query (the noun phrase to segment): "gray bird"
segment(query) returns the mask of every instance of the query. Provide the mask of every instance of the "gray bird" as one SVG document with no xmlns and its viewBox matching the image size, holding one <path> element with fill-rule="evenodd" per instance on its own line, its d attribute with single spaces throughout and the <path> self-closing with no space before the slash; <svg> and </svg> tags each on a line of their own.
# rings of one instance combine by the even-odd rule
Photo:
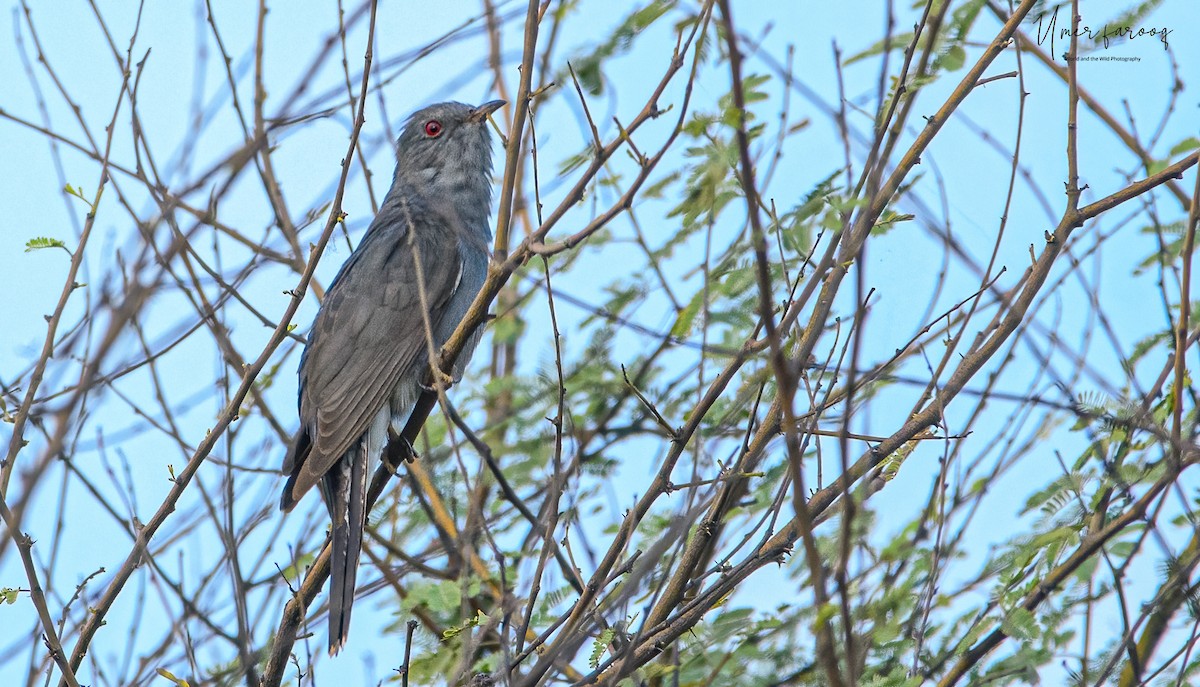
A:
<svg viewBox="0 0 1200 687">
<path fill-rule="evenodd" d="M 400 434 L 430 372 L 430 352 L 439 350 L 462 319 L 485 281 L 490 249 L 491 145 L 487 119 L 506 102 L 498 99 L 474 108 L 454 101 L 432 105 L 411 115 L 397 142 L 397 164 L 392 184 L 367 233 L 336 275 L 317 314 L 298 368 L 300 429 L 285 458 L 283 471 L 289 475 L 281 499 L 281 509 L 289 512 L 309 489 L 318 484 L 332 520 L 329 650 L 334 655 L 346 642 L 365 522 L 368 476 L 386 446 L 389 425 Z M 457 382 L 481 334 L 478 329 L 458 358 L 452 377 Z"/>
</svg>

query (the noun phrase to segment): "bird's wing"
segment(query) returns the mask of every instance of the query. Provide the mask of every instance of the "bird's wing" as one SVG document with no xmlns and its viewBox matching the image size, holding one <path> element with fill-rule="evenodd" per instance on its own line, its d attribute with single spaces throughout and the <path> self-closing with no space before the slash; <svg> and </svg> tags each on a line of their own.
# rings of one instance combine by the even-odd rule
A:
<svg viewBox="0 0 1200 687">
<path fill-rule="evenodd" d="M 407 371 L 427 360 L 430 332 L 435 332 L 458 283 L 463 264 L 459 249 L 460 223 L 449 205 L 413 199 L 406 202 L 388 198 L 358 249 L 345 264 L 328 291 L 312 329 L 300 370 L 300 400 L 301 434 L 289 456 L 291 477 L 284 493 L 284 508 L 297 500 L 322 477 L 365 431 Z"/>
</svg>

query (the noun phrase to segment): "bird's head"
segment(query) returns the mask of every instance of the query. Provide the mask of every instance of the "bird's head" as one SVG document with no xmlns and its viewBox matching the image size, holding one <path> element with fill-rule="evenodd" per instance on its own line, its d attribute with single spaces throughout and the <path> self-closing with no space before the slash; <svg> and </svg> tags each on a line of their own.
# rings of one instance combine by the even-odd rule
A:
<svg viewBox="0 0 1200 687">
<path fill-rule="evenodd" d="M 397 174 L 398 180 L 450 193 L 461 192 L 464 186 L 475 186 L 483 182 L 490 190 L 491 158 L 491 145 L 488 116 L 507 103 L 502 100 L 494 100 L 475 107 L 456 102 L 445 102 L 432 105 L 415 112 L 407 121 L 397 143 Z"/>
</svg>

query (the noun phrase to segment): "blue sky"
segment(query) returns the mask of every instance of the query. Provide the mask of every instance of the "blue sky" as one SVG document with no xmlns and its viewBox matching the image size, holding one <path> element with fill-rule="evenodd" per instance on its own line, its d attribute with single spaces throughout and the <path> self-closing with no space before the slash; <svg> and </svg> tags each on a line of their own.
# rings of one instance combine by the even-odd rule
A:
<svg viewBox="0 0 1200 687">
<path fill-rule="evenodd" d="M 28 239 L 46 235 L 73 245 L 87 207 L 61 191 L 64 180 L 90 197 L 97 185 L 97 165 L 63 146 L 61 175 L 44 135 L 0 118 L 0 204 L 6 221 L 0 236 L 0 266 L 9 292 L 0 302 L 0 378 L 10 385 L 35 359 L 66 273 L 68 256 L 60 250 L 23 251 Z M 139 114 L 157 160 L 176 180 L 193 178 L 240 143 L 241 134 L 202 5 L 147 4 L 133 53 L 135 63 L 148 54 L 138 89 Z M 387 111 L 371 96 L 363 140 L 379 198 L 390 179 L 390 140 L 403 117 L 421 105 L 446 99 L 480 102 L 494 97 L 483 61 L 485 42 L 478 34 L 408 66 L 406 56 L 452 29 L 480 27 L 478 3 L 443 3 L 435 7 L 385 1 L 380 8 L 376 50 Z M 1011 150 L 1016 131 L 1017 81 L 1010 77 L 976 90 L 923 158 L 921 171 L 945 182 L 945 203 L 932 185 L 922 191 L 923 209 L 949 224 L 976 261 L 985 263 L 1003 206 L 1010 162 L 975 133 L 981 127 Z M 793 45 L 796 74 L 826 105 L 837 105 L 833 44 L 846 56 L 868 48 L 881 33 L 883 8 L 875 2 L 759 4 L 737 5 L 737 25 L 775 57 Z M 1147 137 L 1169 104 L 1172 68 L 1200 64 L 1193 8 L 1177 0 L 1165 3 L 1143 24 L 1172 28 L 1169 53 L 1151 36 L 1098 49 L 1093 56 L 1137 59 L 1080 62 L 1080 80 L 1112 113 Z M 114 106 L 121 76 L 86 3 L 33 3 L 32 15 L 44 53 L 94 133 L 101 134 Z M 924 324 L 907 299 L 926 296 L 939 278 L 943 250 L 916 225 L 920 217 L 870 245 L 867 274 L 877 293 L 866 359 L 884 358 Z M 220 407 L 220 394 L 206 394 L 222 365 L 207 341 L 188 340 L 163 361 L 173 400 L 194 402 L 179 418 L 187 447 L 147 434 L 123 446 L 133 459 L 138 514 L 152 512 L 167 489 L 166 464 L 181 465 Z M 1099 230 L 1119 233 L 1101 249 L 1127 259 L 1104 260 L 1091 272 L 1121 348 L 1127 353 L 1158 321 L 1155 273 L 1130 278 L 1130 264 L 1154 249 L 1153 239 L 1138 232 L 1144 221 L 1119 225 L 1135 208 L 1122 207 L 1102 219 Z M 272 157 L 294 218 L 329 201 L 346 146 L 349 121 L 345 108 L 279 132 Z M 1055 214 L 1062 209 L 1065 171 L 1065 90 L 1057 79 L 1026 55 L 1026 105 L 1021 162 Z M 264 70 L 268 113 L 304 78 L 310 59 L 337 24 L 336 5 L 296 7 L 279 2 L 268 16 Z M 671 21 L 663 21 L 637 40 L 633 50 L 606 63 L 606 92 L 589 102 L 603 136 L 613 134 L 612 116 L 629 122 L 665 65 L 675 41 Z M 816 103 L 793 91 L 789 120 L 811 119 L 811 126 L 785 143 L 785 162 L 764 195 L 794 202 L 843 164 L 837 130 Z M 128 539 L 82 495 L 72 494 L 68 513 L 73 522 L 95 521 L 95 528 L 67 528 L 63 545 L 75 560 L 58 564 L 55 588 L 66 594 L 99 564 L 114 569 L 128 552 Z M 103 198 L 81 279 L 93 288 L 73 298 L 63 321 L 74 322 L 117 259 L 135 260 L 140 244 L 111 187 Z M 1080 159 L 1087 203 L 1115 190 L 1137 169 L 1128 153 L 1088 112 L 1080 110 Z M 362 684 L 372 684 L 398 661 L 395 637 L 375 638 L 368 628 L 388 617 L 382 593 L 360 604 L 350 652 L 333 666 L 339 672 L 364 665 Z M 241 107 L 251 108 L 256 13 L 252 3 L 213 2 L 216 21 L 231 56 Z M 539 151 L 546 171 L 582 149 L 589 137 L 575 96 L 548 99 L 538 121 Z M 1012 284 L 1028 262 L 1028 247 L 1053 226 L 1030 187 L 1020 181 L 998 262 L 1010 270 L 1000 283 Z M 606 36 L 632 4 L 584 2 L 563 29 L 552 66 L 556 72 Z M 16 40 L 0 42 L 1 109 L 23 120 L 43 122 Z M 627 264 L 638 253 L 627 244 L 583 249 L 584 263 L 557 284 L 585 300 L 597 300 L 610 275 L 595 266 Z M 270 211 L 254 184 L 243 184 L 221 202 L 220 216 L 256 239 L 269 233 Z M 1082 290 L 1068 279 L 1042 318 L 1064 338 L 1079 340 L 1097 326 L 1080 302 Z M 1027 462 L 994 488 L 1013 496 L 988 500 L 986 522 L 1009 522 L 1029 489 L 1058 467 Z M 924 496 L 934 454 L 918 454 L 876 503 L 906 511 Z M 339 47 L 310 81 L 291 115 L 307 114 L 334 101 L 320 95 L 345 89 Z M 845 68 L 846 96 L 859 129 L 868 118 L 854 107 L 872 108 L 879 62 L 866 59 Z M 282 314 L 295 277 L 275 270 L 275 278 L 249 278 L 245 293 L 270 319 Z M 1153 151 L 1159 157 L 1197 130 L 1196 91 L 1184 90 Z M 54 130 L 77 142 L 85 137 L 40 66 L 32 66 Z M 366 185 L 357 165 L 346 192 L 347 226 L 356 241 L 372 216 Z M 151 340 L 160 340 L 189 320 L 190 308 L 177 293 L 156 300 Z M 228 321 L 243 355 L 253 360 L 270 332 L 242 310 L 232 310 Z M 39 541 L 51 540 L 58 485 L 46 481 L 25 526 Z M 107 403 L 97 408 L 81 445 L 94 441 L 97 426 L 112 432 L 143 425 L 125 406 Z M 118 605 L 96 644 L 100 655 L 121 655 L 132 609 Z M 728 90 L 728 73 L 711 64 L 699 74 L 694 96 L 697 107 L 708 107 Z M 118 50 L 124 52 L 137 17 L 132 4 L 101 7 Z M 954 263 L 939 304 L 947 307 L 975 288 L 970 271 Z M 646 466 L 633 464 L 612 487 L 614 512 L 627 507 Z M 636 316 L 645 326 L 668 330 L 674 318 L 661 297 L 652 297 Z M 350 250 L 339 235 L 324 256 L 317 276 L 326 284 Z M 214 542 L 198 540 L 180 554 L 180 570 L 198 573 Z M 563 305 L 559 313 L 568 351 L 587 342 L 571 334 L 587 313 Z M 514 87 L 520 25 L 506 24 L 503 59 Z M 26 630 L 35 618 L 28 603 L 0 608 L 5 626 Z M 933 108 L 953 87 L 961 71 L 925 88 L 918 107 Z M 112 157 L 131 167 L 136 159 L 123 113 Z M 985 10 L 966 52 L 972 61 L 998 24 Z M 775 77 L 765 87 L 772 96 L 756 113 L 773 124 L 786 87 Z M 273 398 L 291 398 L 296 354 L 283 359 Z M 26 586 L 16 558 L 8 555 L 0 566 L 0 586 Z M 276 485 L 262 478 L 237 498 L 256 504 L 273 499 Z M 347 54 L 353 75 L 362 61 L 364 30 L 360 22 L 349 37 Z M 1085 21 L 1098 25 L 1110 16 L 1112 3 L 1084 0 Z M 545 174 L 543 198 L 549 208 L 570 185 Z M 154 214 L 148 197 L 117 174 L 142 216 Z M 1089 350 L 1099 367 L 1118 360 L 1101 336 Z M 13 30 L 31 56 L 31 39 L 18 6 L 13 6 Z M 642 145 L 656 145 L 670 125 L 666 118 L 644 129 Z M 526 357 L 531 368 L 554 360 L 547 340 Z M 24 675 L 24 653 L 0 670 L 0 682 Z M 1010 533 L 995 527 L 979 534 L 979 552 Z M 887 431 L 893 416 L 863 418 L 863 431 Z M 199 102 L 206 124 L 198 139 L 192 133 L 193 102 Z M 988 72 L 995 75 L 1017 68 L 1011 49 Z M 663 221 L 652 226 L 652 243 L 665 242 L 674 227 Z M 145 380 L 122 388 L 134 398 L 153 398 Z M 898 405 L 911 406 L 916 389 L 889 390 Z M 294 321 L 306 328 L 317 306 L 310 298 Z M 642 212 L 658 217 L 673 201 L 647 201 Z M 47 393 L 71 383 L 67 375 L 53 375 L 43 383 Z M 746 70 L 770 74 L 767 64 L 751 53 Z M 283 423 L 294 423 L 287 400 L 275 403 Z M 204 71 L 196 70 L 197 45 L 210 50 Z M 302 232 L 302 241 L 316 241 L 321 219 Z M 908 7 L 899 7 L 898 31 L 913 21 Z M 672 86 L 662 104 L 678 104 L 682 89 Z M 224 470 L 212 466 L 207 487 L 214 490 Z M 265 527 L 248 546 L 271 546 Z M 497 11 L 521 13 L 520 4 L 500 2 Z M 631 335 L 620 344 L 632 354 L 641 344 Z M 40 445 L 35 441 L 17 460 L 31 460 Z M 129 588 L 127 601 L 157 590 Z M 680 285 L 695 288 L 699 281 L 680 272 Z M 272 233 L 271 248 L 287 253 L 287 246 Z M 223 258 L 235 264 L 240 253 L 226 247 Z M 286 532 L 298 532 L 301 518 L 294 516 Z M 281 447 L 264 442 L 262 450 L 276 455 Z M 230 657 L 202 656 L 201 666 Z M 126 341 L 123 358 L 137 353 Z M 281 545 L 273 560 L 287 560 Z M 851 152 L 860 164 L 865 149 Z"/>
</svg>

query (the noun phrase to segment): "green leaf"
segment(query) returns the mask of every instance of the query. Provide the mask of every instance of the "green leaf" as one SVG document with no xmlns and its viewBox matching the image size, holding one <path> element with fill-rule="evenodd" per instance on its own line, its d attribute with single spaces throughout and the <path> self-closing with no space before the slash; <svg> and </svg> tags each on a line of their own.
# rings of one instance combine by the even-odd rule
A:
<svg viewBox="0 0 1200 687">
<path fill-rule="evenodd" d="M 300 572 L 304 570 L 316 557 L 316 553 L 306 553 L 299 556 L 294 563 L 281 571 L 285 579 L 290 580 L 295 580 L 299 578 Z M 171 471 L 171 478 L 174 480 L 173 468 Z"/>
<path fill-rule="evenodd" d="M 1181 141 L 1171 148 L 1168 154 L 1169 157 L 1171 157 L 1185 153 L 1197 148 L 1200 148 L 1200 139 L 1192 136 Z"/>
<path fill-rule="evenodd" d="M 1164 345 L 1172 340 L 1173 333 L 1168 331 L 1161 331 L 1144 338 L 1136 343 L 1128 359 L 1128 366 L 1135 366 L 1140 360 L 1148 354 L 1158 349 L 1159 345 Z"/>
<path fill-rule="evenodd" d="M 272 386 L 275 376 L 283 363 L 279 361 L 259 374 L 254 383 L 255 388 L 260 392 L 264 392 Z M 289 325 L 290 328 L 296 325 Z"/>
<path fill-rule="evenodd" d="M 158 675 L 168 680 L 179 687 L 190 687 L 190 683 L 184 679 L 178 678 L 169 671 L 163 668 L 157 668 L 156 671 Z"/>
<path fill-rule="evenodd" d="M 644 188 L 640 194 L 641 198 L 663 198 L 666 187 L 678 180 L 681 176 L 681 172 L 675 171 L 667 175 L 662 179 Z"/>
<path fill-rule="evenodd" d="M 712 636 L 716 639 L 723 640 L 739 632 L 747 630 L 751 625 L 751 619 L 755 612 L 749 608 L 736 608 L 719 614 L 712 622 Z"/>
<path fill-rule="evenodd" d="M 701 309 L 706 291 L 701 288 L 692 298 L 687 305 L 679 313 L 670 333 L 672 337 L 680 339 L 684 338 L 690 334 L 695 318 Z"/>
<path fill-rule="evenodd" d="M 961 654 L 966 652 L 973 646 L 988 632 L 996 625 L 996 620 L 992 617 L 984 617 L 974 624 L 956 647 L 956 653 Z"/>
<path fill-rule="evenodd" d="M 839 608 L 834 602 L 827 602 L 818 608 L 817 616 L 815 622 L 815 627 L 822 628 L 835 619 L 839 613 Z"/>
<path fill-rule="evenodd" d="M 477 627 L 481 625 L 486 624 L 489 618 L 482 610 L 477 610 L 476 615 L 460 625 L 450 627 L 444 630 L 442 634 L 443 639 L 451 639 L 462 633 L 465 629 Z"/>
<path fill-rule="evenodd" d="M 0 603 L 9 604 L 15 604 L 20 591 L 19 589 L 3 587 L 5 588 L 0 588 Z"/>
<path fill-rule="evenodd" d="M 959 45 L 953 45 L 943 54 L 937 62 L 937 66 L 946 71 L 951 72 L 961 69 L 965 63 L 967 55 L 965 49 Z"/>
<path fill-rule="evenodd" d="M 628 51 L 635 37 L 676 5 L 676 0 L 657 0 L 627 16 L 607 40 L 597 46 L 591 54 L 572 60 L 571 64 L 582 88 L 591 95 L 600 95 L 603 89 L 604 78 L 601 69 L 603 62 L 609 58 Z M 558 76 L 557 82 L 570 83 L 569 75 Z"/>
<path fill-rule="evenodd" d="M 582 152 L 566 158 L 561 162 L 558 170 L 559 176 L 564 176 L 590 162 L 594 157 L 594 151 L 591 146 Z"/>
<path fill-rule="evenodd" d="M 843 60 L 843 66 L 848 66 L 854 63 L 876 55 L 882 54 L 886 50 L 903 50 L 912 41 L 913 35 L 911 31 L 906 33 L 893 35 L 889 38 L 876 42 L 864 50 Z"/>
<path fill-rule="evenodd" d="M 914 219 L 916 215 L 904 213 L 900 213 L 890 210 L 885 210 L 876 222 L 872 233 L 879 234 L 883 234 L 894 228 L 896 224 Z"/>
<path fill-rule="evenodd" d="M 770 75 L 749 75 L 744 78 L 742 83 L 744 101 L 748 104 L 755 102 L 764 101 L 769 99 L 769 95 L 758 88 L 770 80 Z"/>
<path fill-rule="evenodd" d="M 422 606 L 436 613 L 457 611 L 461 604 L 461 588 L 458 582 L 452 581 L 442 581 L 438 582 L 420 582 L 411 586 L 409 596 L 402 602 L 402 607 L 406 610 Z"/>
<path fill-rule="evenodd" d="M 1005 634 L 1017 640 L 1026 641 L 1036 638 L 1038 634 L 1038 628 L 1036 619 L 1030 611 L 1022 607 L 1017 607 L 1009 612 L 1001 622 L 1001 627 Z"/>
<path fill-rule="evenodd" d="M 48 248 L 60 248 L 70 254 L 70 250 L 66 248 L 65 243 L 58 239 L 47 237 L 36 237 L 27 241 L 25 245 L 25 253 Z"/>
<path fill-rule="evenodd" d="M 497 343 L 503 344 L 508 343 L 516 343 L 519 339 L 525 328 L 524 320 L 518 315 L 515 313 L 509 315 L 500 317 L 493 321 L 490 327 L 493 339 Z"/>
<path fill-rule="evenodd" d="M 590 667 L 594 670 L 598 668 L 604 653 L 612 642 L 615 636 L 615 631 L 611 626 L 601 632 L 593 642 L 592 650 L 589 656 L 588 662 Z"/>
<path fill-rule="evenodd" d="M 818 183 L 805 197 L 803 202 L 793 211 L 795 222 L 802 222 L 812 217 L 825 207 L 828 199 L 837 190 L 835 180 L 843 171 L 839 169 L 832 172 Z"/>
<path fill-rule="evenodd" d="M 1056 544 L 1073 539 L 1077 534 L 1076 528 L 1069 525 L 1065 525 L 1040 534 L 1036 536 L 1031 540 L 1030 545 L 1039 549 L 1044 549 Z"/>
</svg>

